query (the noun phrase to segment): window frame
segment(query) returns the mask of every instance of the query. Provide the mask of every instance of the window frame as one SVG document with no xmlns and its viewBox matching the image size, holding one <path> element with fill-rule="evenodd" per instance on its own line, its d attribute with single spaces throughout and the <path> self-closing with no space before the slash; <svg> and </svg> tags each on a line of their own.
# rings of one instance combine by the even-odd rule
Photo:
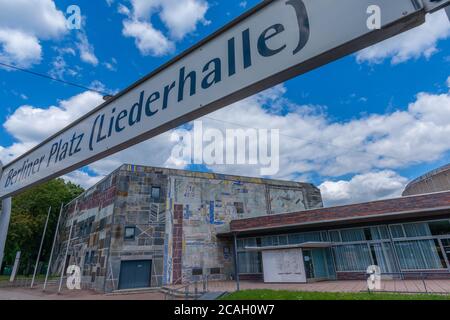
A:
<svg viewBox="0 0 450 320">
<path fill-rule="evenodd" d="M 134 241 L 136 238 L 136 226 L 125 226 L 124 231 L 124 241 Z M 133 235 L 131 239 L 131 237 L 127 237 L 127 230 L 129 229 L 133 229 Z"/>
</svg>

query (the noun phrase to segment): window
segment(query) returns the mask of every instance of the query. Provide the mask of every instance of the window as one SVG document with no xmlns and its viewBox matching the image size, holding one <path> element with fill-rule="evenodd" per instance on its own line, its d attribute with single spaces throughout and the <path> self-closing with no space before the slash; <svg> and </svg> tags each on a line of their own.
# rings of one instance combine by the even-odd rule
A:
<svg viewBox="0 0 450 320">
<path fill-rule="evenodd" d="M 395 238 L 404 238 L 405 236 L 404 231 L 402 225 L 391 225 L 390 228 L 392 233 L 392 237 Z"/>
<path fill-rule="evenodd" d="M 450 234 L 450 221 L 448 220 L 444 220 L 440 221 L 436 221 L 430 222 L 428 223 L 431 234 L 435 236 L 446 235 Z"/>
<path fill-rule="evenodd" d="M 151 190 L 151 197 L 153 201 L 158 201 L 160 200 L 161 192 L 161 188 L 159 187 L 152 187 Z"/>
<path fill-rule="evenodd" d="M 272 246 L 272 237 L 270 236 L 264 236 L 266 237 L 262 237 L 262 246 Z"/>
<path fill-rule="evenodd" d="M 410 223 L 408 224 L 404 224 L 404 229 L 407 237 L 414 237 L 431 236 L 431 233 L 429 227 L 427 223 Z"/>
<path fill-rule="evenodd" d="M 433 240 L 421 240 L 419 241 L 400 241 L 395 243 L 396 250 L 399 256 L 400 265 L 402 269 L 407 270 L 424 270 L 439 269 L 443 268 L 442 262 L 441 258 L 442 254 L 439 247 L 438 248 Z"/>
<path fill-rule="evenodd" d="M 124 239 L 127 240 L 134 240 L 135 238 L 135 229 L 137 228 L 133 227 L 125 227 L 125 235 Z"/>
<path fill-rule="evenodd" d="M 203 269 L 201 268 L 193 268 L 192 271 L 192 275 L 194 276 L 198 276 L 203 275 Z"/>
<path fill-rule="evenodd" d="M 334 251 L 337 271 L 366 271 L 367 267 L 373 264 L 369 248 L 366 244 L 354 244 L 350 245 L 345 245 L 334 247 Z"/>
<path fill-rule="evenodd" d="M 239 266 L 238 271 L 239 269 L 239 273 L 246 274 L 251 274 L 260 273 L 262 272 L 261 263 L 261 253 L 259 252 L 239 252 L 238 254 Z"/>
<path fill-rule="evenodd" d="M 277 237 L 279 238 L 279 245 L 286 245 L 288 244 L 288 240 L 287 236 L 283 235 L 285 236 L 281 236 Z"/>
<path fill-rule="evenodd" d="M 219 268 L 210 268 L 210 273 L 211 275 L 215 274 L 219 274 L 221 273 L 221 269 Z"/>
<path fill-rule="evenodd" d="M 84 264 L 86 265 L 90 264 L 89 256 L 89 252 L 86 252 L 85 257 Z"/>
<path fill-rule="evenodd" d="M 366 239 L 366 235 L 364 231 L 364 229 L 345 229 L 340 231 L 342 239 L 342 242 L 348 242 L 365 241 Z"/>
<path fill-rule="evenodd" d="M 243 202 L 234 202 L 234 206 L 236 209 L 236 213 L 239 214 L 243 214 L 244 212 L 244 207 Z"/>
<path fill-rule="evenodd" d="M 341 242 L 340 234 L 339 231 L 330 231 L 330 235 L 332 242 Z"/>
</svg>

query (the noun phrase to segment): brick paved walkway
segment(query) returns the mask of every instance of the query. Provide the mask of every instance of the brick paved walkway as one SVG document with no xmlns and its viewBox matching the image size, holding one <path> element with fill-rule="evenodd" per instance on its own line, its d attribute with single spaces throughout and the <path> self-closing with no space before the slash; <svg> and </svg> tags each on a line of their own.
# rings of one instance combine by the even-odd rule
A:
<svg viewBox="0 0 450 320">
<path fill-rule="evenodd" d="M 301 291 L 330 292 L 356 292 L 367 291 L 367 285 L 366 281 L 360 280 L 354 280 L 350 281 L 327 281 L 302 284 L 270 284 L 261 282 L 245 281 L 240 282 L 240 290 L 257 289 L 267 289 L 278 290 Z M 421 280 L 382 280 L 382 291 L 412 293 L 445 293 L 450 294 L 450 280 L 426 280 L 425 283 Z M 208 285 L 209 291 L 223 291 L 232 292 L 236 290 L 236 283 L 233 281 L 211 281 Z M 192 284 L 189 289 L 192 293 L 196 288 Z M 198 283 L 198 291 L 202 290 L 202 284 Z"/>
</svg>

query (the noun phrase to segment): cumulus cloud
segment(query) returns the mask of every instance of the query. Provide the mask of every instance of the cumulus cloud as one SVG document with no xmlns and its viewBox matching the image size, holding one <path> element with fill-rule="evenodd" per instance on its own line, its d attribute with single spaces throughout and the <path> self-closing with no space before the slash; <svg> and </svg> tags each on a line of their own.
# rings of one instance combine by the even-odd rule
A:
<svg viewBox="0 0 450 320">
<path fill-rule="evenodd" d="M 61 177 L 65 180 L 69 181 L 86 189 L 94 185 L 100 181 L 100 180 L 104 177 L 99 175 L 97 176 L 91 176 L 87 173 L 83 171 L 79 170 L 77 170 Z"/>
<path fill-rule="evenodd" d="M 50 0 L 0 0 L 0 61 L 14 64 L 24 67 L 28 67 L 41 61 L 42 53 L 42 49 L 40 43 L 41 40 L 55 39 L 63 35 L 66 31 L 66 21 L 63 13 L 57 9 L 54 2 Z"/>
<path fill-rule="evenodd" d="M 392 64 L 397 64 L 405 62 L 411 59 L 417 59 L 421 57 L 429 58 L 438 51 L 437 44 L 440 40 L 446 39 L 450 37 L 450 24 L 444 9 L 435 13 L 427 15 L 425 24 L 380 43 L 363 50 L 356 54 L 357 61 L 360 63 L 367 62 L 373 64 L 377 64 L 381 63 L 387 59 L 390 59 Z"/>
<path fill-rule="evenodd" d="M 34 64 L 40 63 L 42 56 L 42 49 L 38 39 L 34 36 L 18 30 L 10 29 L 0 29 L 0 61 L 9 64 L 15 64 L 24 67 L 28 67 Z"/>
<path fill-rule="evenodd" d="M 126 20 L 123 24 L 123 35 L 129 37 L 134 37 L 136 46 L 143 55 L 162 56 L 170 52 L 174 49 L 174 44 L 168 39 L 164 36 L 162 32 L 154 28 L 150 23 L 133 20 Z"/>
<path fill-rule="evenodd" d="M 13 114 L 9 116 L 3 126 L 9 134 L 10 134 L 17 140 L 22 143 L 28 143 L 35 144 L 43 140 L 66 126 L 92 109 L 102 103 L 102 96 L 94 92 L 85 92 L 69 99 L 60 101 L 57 106 L 51 106 L 44 108 L 27 105 L 21 106 L 15 110 Z"/>
<path fill-rule="evenodd" d="M 81 60 L 85 62 L 94 66 L 97 66 L 99 62 L 94 52 L 94 48 L 92 44 L 90 44 L 86 35 L 84 32 L 80 32 L 77 37 L 79 42 L 78 41 L 77 47 L 80 53 L 80 56 Z"/>
<path fill-rule="evenodd" d="M 321 191 L 325 206 L 330 206 L 341 205 L 351 203 L 358 203 L 383 199 L 390 198 L 399 197 L 404 189 L 408 181 L 409 180 L 390 170 L 383 170 L 385 171 L 371 172 L 364 174 L 356 175 L 349 180 L 330 181 L 326 181 L 319 186 Z"/>
<path fill-rule="evenodd" d="M 204 0 L 131 0 L 131 9 L 121 4 L 118 8 L 119 13 L 126 15 L 127 17 L 123 22 L 123 35 L 127 37 L 131 37 L 135 39 L 135 43 L 141 54 L 145 55 L 160 56 L 171 52 L 175 46 L 175 42 L 183 39 L 186 35 L 195 31 L 198 23 L 208 24 L 210 22 L 205 19 L 205 15 L 208 9 L 208 3 Z M 161 30 L 156 29 L 151 22 L 153 15 L 157 15 L 167 29 L 167 35 Z"/>
</svg>

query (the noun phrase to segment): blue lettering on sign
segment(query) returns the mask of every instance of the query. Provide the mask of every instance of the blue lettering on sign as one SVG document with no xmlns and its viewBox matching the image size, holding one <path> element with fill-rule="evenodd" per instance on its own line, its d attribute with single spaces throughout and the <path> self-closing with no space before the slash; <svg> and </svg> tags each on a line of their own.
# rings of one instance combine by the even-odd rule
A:
<svg viewBox="0 0 450 320">
<path fill-rule="evenodd" d="M 162 90 L 152 90 L 150 94 L 143 89 L 132 105 L 120 109 L 115 107 L 108 111 L 98 114 L 93 121 L 89 131 L 89 137 L 83 133 L 74 132 L 70 139 L 64 140 L 60 138 L 51 145 L 49 154 L 45 155 L 36 159 L 27 159 L 19 170 L 13 169 L 3 173 L 7 175 L 4 187 L 7 188 L 39 172 L 45 159 L 46 168 L 63 161 L 82 151 L 82 147 L 87 144 L 89 151 L 94 151 L 96 145 L 105 142 L 110 138 L 117 135 L 138 124 L 145 118 L 152 118 L 159 112 L 169 108 L 169 101 L 171 97 L 179 102 L 196 95 L 201 90 L 206 90 L 223 81 L 225 74 L 230 78 L 236 75 L 239 70 L 238 66 L 243 66 L 242 73 L 253 66 L 252 55 L 252 44 L 256 51 L 261 57 L 272 57 L 285 50 L 289 44 L 285 43 L 275 47 L 270 44 L 270 40 L 277 37 L 285 31 L 285 27 L 281 22 L 269 26 L 254 39 L 251 36 L 250 27 L 241 32 L 241 40 L 234 36 L 227 40 L 227 72 L 223 72 L 224 62 L 218 57 L 211 59 L 203 65 L 202 70 L 192 70 L 187 66 L 181 66 L 178 72 L 178 79 L 168 84 L 163 84 Z M 291 52 L 294 56 L 304 48 L 310 38 L 310 27 L 308 15 L 303 0 L 287 0 L 284 4 L 293 8 L 297 17 L 298 33 L 298 42 L 294 43 L 295 49 Z M 210 221 L 214 223 L 213 211 L 210 205 Z M 236 48 L 240 48 L 242 52 L 238 53 Z M 235 43 L 241 41 L 240 46 Z"/>
<path fill-rule="evenodd" d="M 141 122 L 143 114 L 147 117 L 152 117 L 161 110 L 167 109 L 171 94 L 175 94 L 178 102 L 185 100 L 187 96 L 195 96 L 200 88 L 206 90 L 219 83 L 223 80 L 222 73 L 223 64 L 221 58 L 214 58 L 206 63 L 200 72 L 193 70 L 189 70 L 185 65 L 180 68 L 178 74 L 178 80 L 164 86 L 164 90 L 152 92 L 147 98 L 145 91 L 140 92 L 140 96 L 130 109 L 124 109 L 117 113 L 114 107 L 109 115 L 103 114 L 98 115 L 94 121 L 89 140 L 89 150 L 93 151 L 96 144 L 101 142 L 116 134 L 125 130 L 126 126 L 131 127 Z M 276 55 L 286 49 L 287 43 L 273 49 L 268 42 L 285 31 L 285 25 L 278 23 L 267 27 L 258 37 L 256 43 L 257 52 L 263 57 L 270 57 Z M 296 14 L 299 34 L 298 43 L 293 51 L 294 55 L 304 48 L 310 36 L 310 28 L 308 15 L 303 0 L 287 0 L 286 5 L 293 7 Z M 249 27 L 241 32 L 242 50 L 241 57 L 244 70 L 252 67 L 252 41 Z M 228 77 L 234 76 L 237 72 L 236 38 L 232 37 L 227 43 Z M 105 129 L 106 117 L 109 124 L 109 130 Z M 159 101 L 161 106 L 156 106 Z M 144 114 L 142 111 L 145 105 Z"/>
</svg>

